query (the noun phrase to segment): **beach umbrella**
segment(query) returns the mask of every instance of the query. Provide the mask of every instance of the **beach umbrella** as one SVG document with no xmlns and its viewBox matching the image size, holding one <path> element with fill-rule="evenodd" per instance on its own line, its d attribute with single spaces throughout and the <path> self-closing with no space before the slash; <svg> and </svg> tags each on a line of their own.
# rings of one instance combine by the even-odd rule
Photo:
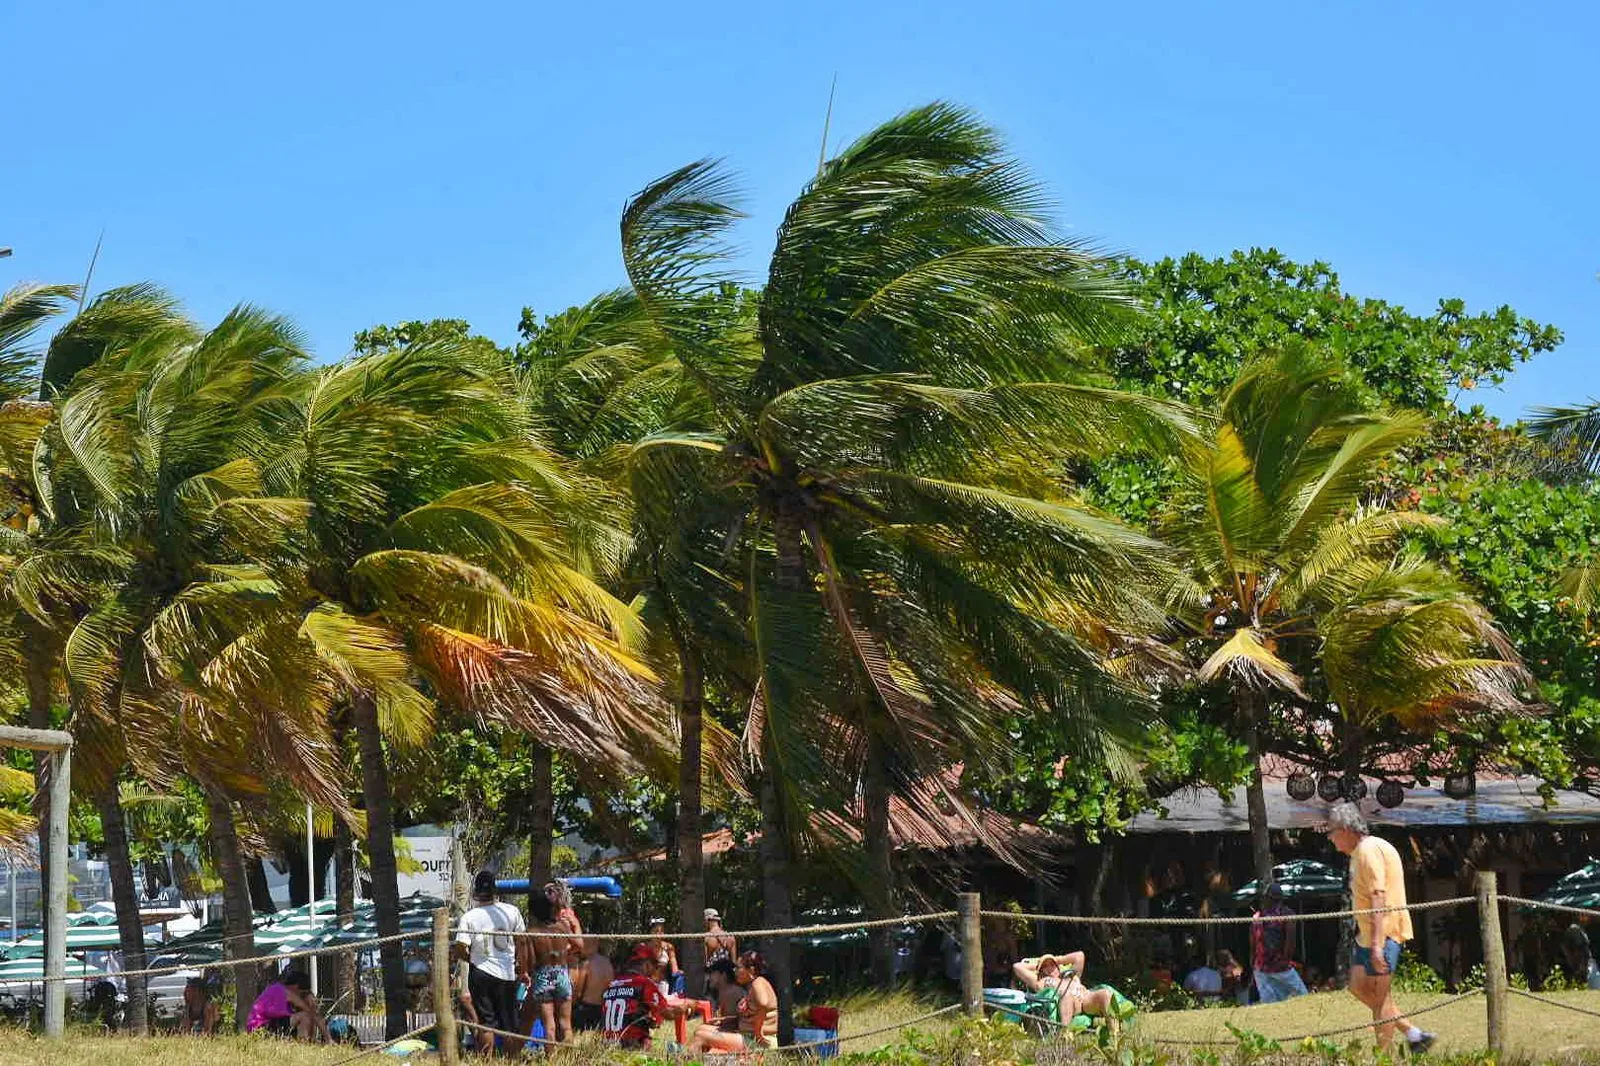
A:
<svg viewBox="0 0 1600 1066">
<path fill-rule="evenodd" d="M 1561 878 L 1540 897 L 1541 902 L 1564 906 L 1600 909 L 1600 860 L 1591 859 L 1587 864 Z"/>
<path fill-rule="evenodd" d="M 1323 898 L 1337 898 L 1346 891 L 1346 881 L 1344 875 L 1332 866 L 1312 860 L 1300 859 L 1279 864 L 1273 868 L 1274 881 L 1283 888 L 1286 900 L 1301 900 Z M 1257 882 L 1253 880 L 1231 894 L 1236 903 L 1248 904 L 1254 901 L 1257 891 Z"/>
<path fill-rule="evenodd" d="M 34 993 L 43 995 L 44 961 L 42 957 L 10 958 L 0 962 L 0 992 L 19 998 Z M 91 982 L 102 979 L 108 976 L 102 970 L 70 955 L 65 962 L 65 972 L 69 980 Z"/>
<path fill-rule="evenodd" d="M 88 951 L 116 951 L 121 949 L 120 935 L 113 918 L 113 924 L 104 926 L 93 923 L 69 925 L 66 931 L 66 951 L 70 954 Z M 12 959 L 27 958 L 42 954 L 44 947 L 43 932 L 30 936 L 7 949 L 7 957 Z M 145 942 L 147 948 L 155 944 L 146 931 Z"/>
</svg>

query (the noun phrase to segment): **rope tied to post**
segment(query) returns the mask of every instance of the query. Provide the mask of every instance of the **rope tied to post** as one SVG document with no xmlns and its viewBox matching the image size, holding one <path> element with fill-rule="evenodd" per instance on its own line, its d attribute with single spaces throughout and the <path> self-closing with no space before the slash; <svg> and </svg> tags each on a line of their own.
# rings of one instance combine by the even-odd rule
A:
<svg viewBox="0 0 1600 1066">
<path fill-rule="evenodd" d="M 1060 915 L 998 911 L 980 911 L 980 917 L 987 918 L 1051 923 L 1101 925 L 1186 926 L 1201 925 L 1238 925 L 1255 923 L 1264 920 L 1255 916 L 1169 917 Z M 1288 922 L 1339 919 L 1404 911 L 1419 912 L 1476 903 L 1476 897 L 1468 896 L 1389 907 L 1273 915 L 1270 920 Z"/>
</svg>

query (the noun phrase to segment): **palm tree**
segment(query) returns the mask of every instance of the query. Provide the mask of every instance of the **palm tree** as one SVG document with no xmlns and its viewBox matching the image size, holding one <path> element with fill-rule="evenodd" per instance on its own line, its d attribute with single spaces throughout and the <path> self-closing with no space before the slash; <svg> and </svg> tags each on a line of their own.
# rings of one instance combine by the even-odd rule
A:
<svg viewBox="0 0 1600 1066">
<path fill-rule="evenodd" d="M 712 162 L 686 166 L 640 192 L 623 214 L 623 255 L 635 297 L 693 393 L 674 401 L 692 415 L 633 446 L 629 470 L 642 520 L 669 529 L 686 484 L 718 485 L 723 540 L 738 550 L 712 581 L 736 587 L 751 642 L 752 699 L 745 744 L 761 771 L 764 925 L 790 925 L 789 842 L 831 836 L 838 823 L 810 812 L 855 809 L 866 780 L 878 871 L 887 863 L 886 805 L 891 789 L 927 815 L 948 803 L 979 825 L 940 772 L 954 755 L 978 762 L 996 755 L 995 708 L 1019 705 L 1076 724 L 1085 753 L 1120 755 L 1140 732 L 1146 704 L 1109 675 L 1069 619 L 1095 614 L 1118 619 L 1140 603 L 1131 575 L 1157 567 L 1162 547 L 1082 505 L 1062 476 L 1065 461 L 1134 444 L 1173 446 L 1189 427 L 1180 407 L 1088 386 L 1077 343 L 1111 335 L 1128 310 L 1128 297 L 1088 247 L 1055 239 L 1042 219 L 1043 201 L 989 129 L 961 110 L 935 104 L 903 115 L 866 135 L 825 166 L 784 216 L 753 329 L 708 329 L 704 301 L 723 282 L 721 234 L 736 217 L 728 181 Z M 786 1029 L 790 983 L 786 943 L 770 951 Z M 876 914 L 891 908 L 886 879 L 872 880 Z"/>
<path fill-rule="evenodd" d="M 1487 614 L 1443 571 L 1395 550 L 1402 537 L 1437 521 L 1414 511 L 1364 510 L 1358 505 L 1380 462 L 1421 431 L 1421 416 L 1370 412 L 1335 357 L 1303 345 L 1249 363 L 1221 401 L 1209 433 L 1182 456 L 1182 487 L 1160 529 L 1184 553 L 1190 568 L 1173 599 L 1193 609 L 1197 621 L 1179 642 L 1205 654 L 1198 677 L 1228 684 L 1252 765 L 1247 797 L 1255 875 L 1262 886 L 1271 879 L 1272 860 L 1260 763 L 1262 724 L 1273 701 L 1307 701 L 1303 658 L 1319 662 L 1333 698 L 1352 731 L 1382 715 L 1413 723 L 1468 705 L 1503 706 L 1513 701 L 1518 668 Z M 1359 752 L 1359 737 L 1347 737 L 1346 750 Z"/>
<path fill-rule="evenodd" d="M 78 777 L 99 808 L 125 952 L 131 966 L 137 969 L 143 938 L 118 782 L 129 763 L 156 780 L 189 771 L 205 792 L 233 954 L 249 955 L 252 910 L 245 883 L 230 789 L 280 773 L 315 794 L 330 795 L 326 738 L 307 731 L 299 704 L 233 704 L 209 700 L 201 689 L 177 686 L 178 674 L 150 639 L 157 620 L 189 587 L 230 562 L 227 543 L 279 514 L 260 500 L 258 469 L 252 457 L 277 411 L 292 404 L 291 388 L 304 357 L 297 335 L 285 321 L 243 306 L 202 336 L 173 312 L 152 320 L 153 328 L 120 337 L 74 373 L 43 442 L 53 459 L 51 504 L 81 508 L 72 526 L 76 536 L 112 562 L 65 639 L 65 668 L 78 748 Z M 143 1023 L 142 981 L 130 983 L 130 1016 Z M 248 970 L 240 972 L 235 989 L 246 1010 L 255 993 Z"/>
<path fill-rule="evenodd" d="M 677 691 L 678 773 L 675 829 L 680 929 L 698 929 L 705 906 L 703 788 L 708 769 L 725 784 L 739 787 L 735 739 L 705 710 L 708 676 L 725 691 L 750 691 L 749 672 L 738 673 L 749 652 L 730 585 L 711 577 L 728 562 L 727 527 L 735 517 L 718 485 L 699 476 L 700 468 L 684 467 L 672 479 L 629 482 L 614 460 L 636 440 L 663 429 L 704 429 L 715 423 L 679 360 L 660 316 L 677 311 L 639 300 L 630 290 L 607 292 L 546 322 L 536 330 L 525 327 L 523 394 L 559 450 L 648 503 L 637 512 L 630 557 L 618 579 L 620 595 L 640 594 L 651 640 L 651 659 Z M 754 320 L 754 303 L 736 287 L 725 284 L 701 297 L 695 316 L 704 335 L 718 343 L 744 344 Z M 703 944 L 693 939 L 680 944 L 679 959 L 691 987 L 698 986 L 703 964 Z"/>
<path fill-rule="evenodd" d="M 522 730 L 598 766 L 626 767 L 659 745 L 649 673 L 621 643 L 639 637 L 634 614 L 589 578 L 564 508 L 589 487 L 539 441 L 515 396 L 508 368 L 473 347 L 445 337 L 361 356 L 315 374 L 272 435 L 278 445 L 263 469 L 267 506 L 294 510 L 299 518 L 256 548 L 255 565 L 220 573 L 189 590 L 160 639 L 179 658 L 199 662 L 208 682 L 240 704 L 268 698 L 287 676 L 329 687 L 346 710 L 359 745 L 370 867 L 380 935 L 397 935 L 400 905 L 393 840 L 394 816 L 385 744 L 417 744 L 431 729 L 436 699 L 494 726 Z M 388 1033 L 398 1035 L 406 1025 L 402 950 L 397 942 L 382 948 Z"/>
<path fill-rule="evenodd" d="M 77 292 L 72 287 L 22 284 L 0 296 L 0 563 L 9 578 L 0 583 L 0 654 L 11 675 L 24 678 L 29 727 L 49 728 L 60 650 L 59 630 L 50 617 L 62 605 L 42 599 L 32 603 L 32 613 L 19 597 L 12 575 L 25 558 L 44 550 L 47 533 L 34 474 L 34 454 L 38 439 L 53 413 L 49 404 L 38 401 L 40 358 L 27 344 L 46 321 L 63 310 Z M 49 856 L 47 819 L 41 816 L 37 825 L 42 876 Z M 34 782 L 40 795 L 48 793 L 48 760 L 37 761 Z"/>
</svg>

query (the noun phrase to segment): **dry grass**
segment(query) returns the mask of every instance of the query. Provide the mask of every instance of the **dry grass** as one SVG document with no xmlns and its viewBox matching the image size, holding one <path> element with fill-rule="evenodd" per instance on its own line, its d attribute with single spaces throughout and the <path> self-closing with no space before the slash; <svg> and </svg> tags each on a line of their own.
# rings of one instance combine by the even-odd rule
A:
<svg viewBox="0 0 1600 1066">
<path fill-rule="evenodd" d="M 1353 1025 L 1370 1018 L 1370 1013 L 1345 991 L 1314 994 L 1271 1005 L 1155 1013 L 1141 1017 L 1137 1026 L 1142 1036 L 1192 1040 L 1230 1037 L 1225 1022 L 1273 1037 L 1291 1036 Z M 1509 1049 L 1516 1055 L 1538 1058 L 1600 1048 L 1600 1019 L 1513 996 L 1509 1003 Z M 1467 1051 L 1486 1047 L 1486 1009 L 1483 997 L 1472 997 L 1418 1017 L 1418 1025 L 1438 1034 L 1437 1050 L 1444 1052 Z M 1553 992 L 1553 999 L 1600 1012 L 1600 992 Z M 1445 997 L 1427 994 L 1401 994 L 1396 997 L 1402 1010 L 1416 1010 Z M 1334 1038 L 1340 1042 L 1364 1035 L 1358 1033 Z"/>
<path fill-rule="evenodd" d="M 0 1029 L 0 1066 L 241 1066 L 329 1066 L 350 1055 L 352 1049 L 304 1046 L 261 1038 L 234 1036 L 210 1039 L 170 1036 L 143 1040 L 74 1034 L 58 1044 L 18 1031 Z M 843 1033 L 858 1032 L 899 1024 L 941 1006 L 906 995 L 856 997 L 841 1002 Z M 567 1058 L 567 1066 L 583 1066 L 611 1059 L 598 1037 L 583 1033 L 578 1053 Z M 848 1051 L 868 1051 L 892 1042 L 901 1034 L 893 1032 L 846 1043 Z M 953 1014 L 919 1026 L 925 1032 L 943 1031 L 955 1022 Z M 669 1024 L 656 1031 L 655 1048 L 660 1051 L 673 1032 Z M 361 1066 L 376 1066 L 397 1061 L 392 1058 L 369 1056 L 360 1060 Z M 436 1062 L 432 1055 L 416 1057 L 417 1062 Z M 464 1058 L 469 1065 L 481 1061 L 470 1055 Z"/>
<path fill-rule="evenodd" d="M 143 1040 L 75 1035 L 58 1044 L 18 1032 L 0 1031 L 0 1066 L 298 1066 L 331 1066 L 351 1054 L 348 1048 L 307 1047 L 254 1038 L 230 1037 L 208 1040 L 170 1036 Z M 1321 993 L 1270 1006 L 1166 1012 L 1141 1015 L 1135 1032 L 1146 1038 L 1230 1039 L 1225 1022 L 1277 1038 L 1355 1024 L 1368 1015 L 1347 993 Z M 1512 1058 L 1524 1060 L 1572 1059 L 1577 1053 L 1600 1051 L 1600 1020 L 1514 996 L 1509 1003 Z M 1439 1052 L 1467 1052 L 1486 1045 L 1484 1000 L 1474 997 L 1427 1014 L 1418 1020 L 1439 1034 Z M 862 997 L 842 1003 L 842 1033 L 860 1032 L 908 1020 L 938 1005 L 900 995 L 888 997 Z M 600 1047 L 587 1043 L 567 1060 L 568 1066 L 596 1066 L 608 1058 Z M 1554 995 L 1559 1000 L 1600 1011 L 1600 992 L 1569 992 Z M 846 1051 L 868 1051 L 895 1041 L 897 1033 L 847 1042 Z M 1402 1009 L 1416 1010 L 1442 998 L 1421 994 L 1399 996 Z M 954 1025 L 954 1015 L 918 1026 L 925 1032 L 938 1032 Z M 395 1061 L 371 1055 L 360 1061 L 366 1066 Z M 1341 1042 L 1364 1037 L 1359 1033 L 1337 1038 Z M 658 1047 L 669 1030 L 658 1032 Z M 435 1062 L 430 1055 L 415 1061 Z"/>
</svg>

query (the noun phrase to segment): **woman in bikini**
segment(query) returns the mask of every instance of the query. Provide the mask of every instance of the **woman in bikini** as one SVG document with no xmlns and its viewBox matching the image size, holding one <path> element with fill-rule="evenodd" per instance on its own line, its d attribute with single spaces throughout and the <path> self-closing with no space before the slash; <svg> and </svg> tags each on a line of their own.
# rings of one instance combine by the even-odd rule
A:
<svg viewBox="0 0 1600 1066">
<path fill-rule="evenodd" d="M 1112 993 L 1108 988 L 1089 990 L 1082 981 L 1086 956 L 1081 950 L 1060 956 L 1045 955 L 1035 960 L 1022 960 L 1014 965 L 1013 972 L 1027 991 L 1036 993 L 1054 989 L 1058 998 L 1058 1021 L 1063 1025 L 1070 1025 L 1072 1018 L 1079 1014 L 1111 1017 Z"/>
<path fill-rule="evenodd" d="M 567 961 L 573 951 L 582 952 L 582 940 L 571 935 L 569 923 L 560 920 L 552 900 L 545 896 L 534 896 L 531 900 L 530 917 L 535 935 L 525 939 L 530 954 L 525 969 L 531 976 L 529 990 L 522 1020 L 524 1029 L 531 1031 L 532 1015 L 536 1010 L 544 1024 L 545 1039 L 563 1043 L 569 1041 L 572 1030 L 572 1011 L 573 983 Z"/>
<path fill-rule="evenodd" d="M 763 956 L 757 951 L 747 951 L 739 956 L 734 972 L 736 982 L 744 991 L 737 1004 L 738 1032 L 714 1031 L 703 1025 L 696 1033 L 696 1050 L 731 1052 L 759 1049 L 771 1049 L 777 1047 L 777 996 L 773 985 L 766 975 L 766 964 Z"/>
</svg>

